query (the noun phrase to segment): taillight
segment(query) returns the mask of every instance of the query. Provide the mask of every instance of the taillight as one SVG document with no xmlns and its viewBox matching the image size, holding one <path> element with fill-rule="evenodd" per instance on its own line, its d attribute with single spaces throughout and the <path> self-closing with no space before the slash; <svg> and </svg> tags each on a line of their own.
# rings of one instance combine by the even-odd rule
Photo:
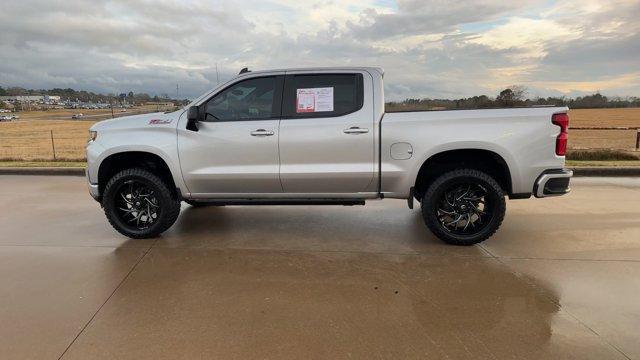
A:
<svg viewBox="0 0 640 360">
<path fill-rule="evenodd" d="M 565 113 L 561 113 L 552 115 L 552 123 L 560 127 L 560 133 L 556 139 L 556 155 L 560 156 L 564 156 L 566 155 L 568 136 L 569 116 Z"/>
</svg>

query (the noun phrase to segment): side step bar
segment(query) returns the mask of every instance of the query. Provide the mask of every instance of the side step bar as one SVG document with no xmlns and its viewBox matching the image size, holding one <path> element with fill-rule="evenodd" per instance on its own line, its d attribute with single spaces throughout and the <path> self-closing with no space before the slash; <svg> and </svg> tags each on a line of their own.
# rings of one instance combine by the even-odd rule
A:
<svg viewBox="0 0 640 360">
<path fill-rule="evenodd" d="M 359 199 L 220 199 L 216 200 L 194 199 L 200 202 L 213 205 L 341 205 L 346 206 L 361 205 L 365 205 L 365 200 Z"/>
</svg>

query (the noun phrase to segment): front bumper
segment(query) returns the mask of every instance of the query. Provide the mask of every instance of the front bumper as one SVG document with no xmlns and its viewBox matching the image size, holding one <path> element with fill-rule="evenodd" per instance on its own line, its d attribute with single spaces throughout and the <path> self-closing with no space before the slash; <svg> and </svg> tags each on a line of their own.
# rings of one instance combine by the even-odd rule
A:
<svg viewBox="0 0 640 360">
<path fill-rule="evenodd" d="M 98 184 L 98 167 L 100 155 L 104 152 L 104 148 L 96 141 L 91 141 L 87 143 L 86 149 L 87 167 L 85 172 L 88 185 L 89 193 L 95 200 L 99 202 L 101 201 Z"/>
<path fill-rule="evenodd" d="M 534 185 L 533 194 L 538 198 L 563 195 L 569 193 L 570 189 L 569 185 L 570 179 L 573 175 L 573 171 L 568 169 L 557 169 L 553 170 L 546 170 L 539 176 Z"/>
<path fill-rule="evenodd" d="M 97 201 L 100 202 L 100 199 L 99 188 L 98 184 L 92 184 L 90 181 L 89 172 L 88 167 L 85 171 L 88 187 L 90 195 Z"/>
</svg>

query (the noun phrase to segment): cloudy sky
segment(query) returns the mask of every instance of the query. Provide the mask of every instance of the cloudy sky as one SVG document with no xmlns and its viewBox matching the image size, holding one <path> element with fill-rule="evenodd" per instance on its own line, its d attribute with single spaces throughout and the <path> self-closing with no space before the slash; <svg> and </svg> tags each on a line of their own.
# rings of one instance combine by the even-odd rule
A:
<svg viewBox="0 0 640 360">
<path fill-rule="evenodd" d="M 370 65 L 384 67 L 387 97 L 396 100 L 408 97 L 429 97 L 452 98 L 481 94 L 494 95 L 501 89 L 514 84 L 527 86 L 530 96 L 564 95 L 573 96 L 600 91 L 606 95 L 640 96 L 640 0 L 584 0 L 536 1 L 472 0 L 455 2 L 443 0 L 358 0 L 324 1 L 308 0 L 231 1 L 195 0 L 184 1 L 148 0 L 93 1 L 77 0 L 10 0 L 4 1 L 0 13 L 0 86 L 21 86 L 31 88 L 67 87 L 103 92 L 142 92 L 175 94 L 175 85 L 180 84 L 180 97 L 194 97 L 217 84 L 216 63 L 221 81 L 229 79 L 241 68 L 262 69 L 302 66 Z"/>
</svg>

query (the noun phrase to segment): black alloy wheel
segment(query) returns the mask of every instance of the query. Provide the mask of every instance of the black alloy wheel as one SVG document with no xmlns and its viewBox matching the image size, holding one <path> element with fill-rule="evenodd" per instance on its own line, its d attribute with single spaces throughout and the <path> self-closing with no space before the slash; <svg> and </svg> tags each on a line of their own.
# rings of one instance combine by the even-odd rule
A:
<svg viewBox="0 0 640 360">
<path fill-rule="evenodd" d="M 485 173 L 474 169 L 460 169 L 445 173 L 435 180 L 428 188 L 423 197 L 422 203 L 422 214 L 426 225 L 440 239 L 450 244 L 459 245 L 471 245 L 483 241 L 495 233 L 501 224 L 506 211 L 505 194 L 499 184 L 491 177 Z"/>
<path fill-rule="evenodd" d="M 114 175 L 108 182 L 105 188 L 102 200 L 102 205 L 108 220 L 117 231 L 128 237 L 137 239 L 155 237 L 169 228 L 176 220 L 180 211 L 180 202 L 174 192 L 170 191 L 165 182 L 158 176 L 144 169 L 134 168 L 124 170 Z"/>
<path fill-rule="evenodd" d="M 140 231 L 148 229 L 158 218 L 161 212 L 159 201 L 156 196 L 153 189 L 152 189 L 144 183 L 136 180 L 130 179 L 120 184 L 117 190 L 116 203 L 116 213 L 120 221 Z"/>
<path fill-rule="evenodd" d="M 446 189 L 441 196 L 436 212 L 440 223 L 443 228 L 452 233 L 462 235 L 472 234 L 481 230 L 489 224 L 493 215 L 491 210 L 492 208 L 491 199 L 487 196 L 487 190 L 481 185 L 477 183 L 462 183 L 458 184 L 454 184 Z"/>
</svg>

